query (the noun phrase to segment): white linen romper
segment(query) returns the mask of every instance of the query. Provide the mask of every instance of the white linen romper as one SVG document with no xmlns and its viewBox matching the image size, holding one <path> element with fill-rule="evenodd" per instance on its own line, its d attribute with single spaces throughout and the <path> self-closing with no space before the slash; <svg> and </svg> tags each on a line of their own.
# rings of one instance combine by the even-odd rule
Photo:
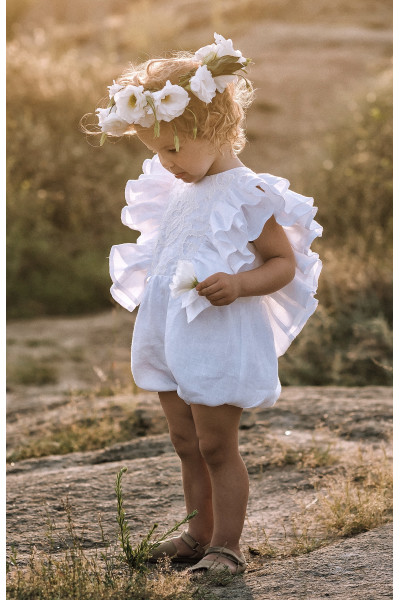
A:
<svg viewBox="0 0 400 600">
<path fill-rule="evenodd" d="M 111 294 L 116 301 L 131 312 L 140 304 L 135 324 L 132 345 L 132 371 L 136 384 L 143 389 L 153 391 L 175 391 L 188 404 L 196 403 L 212 406 L 228 404 L 244 408 L 273 405 L 279 397 L 281 388 L 278 375 L 278 357 L 282 355 L 317 307 L 315 297 L 321 265 L 318 255 L 309 249 L 313 239 L 322 234 L 322 228 L 314 219 L 317 209 L 313 207 L 313 199 L 289 191 L 289 181 L 267 174 L 256 174 L 245 166 L 204 177 L 199 183 L 184 183 L 163 168 L 156 156 L 144 162 L 142 175 L 136 180 L 129 180 L 126 187 L 126 205 L 122 211 L 122 223 L 142 233 L 136 242 L 113 246 L 110 254 Z M 293 248 L 297 265 L 294 279 L 282 289 L 269 295 L 239 298 L 229 305 L 216 307 L 194 290 L 177 298 L 171 296 L 170 284 L 179 260 L 192 261 L 198 282 L 217 272 L 236 273 L 252 269 L 263 263 L 251 241 L 259 237 L 265 223 L 272 215 L 283 228 Z"/>
</svg>

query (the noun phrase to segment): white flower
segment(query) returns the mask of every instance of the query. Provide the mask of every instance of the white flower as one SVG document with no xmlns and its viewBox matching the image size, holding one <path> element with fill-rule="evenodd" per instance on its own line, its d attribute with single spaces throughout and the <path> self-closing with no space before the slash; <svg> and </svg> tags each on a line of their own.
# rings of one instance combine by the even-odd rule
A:
<svg viewBox="0 0 400 600">
<path fill-rule="evenodd" d="M 156 112 L 156 116 L 158 120 L 162 120 L 168 122 L 181 115 L 184 111 L 190 100 L 190 97 L 185 89 L 178 85 L 172 85 L 168 79 L 168 81 L 162 90 L 153 93 L 152 96 Z"/>
<path fill-rule="evenodd" d="M 143 112 L 142 116 L 141 116 L 135 120 L 135 124 L 138 124 L 143 127 L 149 127 L 153 125 L 155 121 L 155 117 L 153 111 L 149 105 L 146 105 L 143 110 Z M 150 97 L 151 95 L 152 94 L 148 94 Z M 146 96 L 147 99 L 147 95 Z"/>
<path fill-rule="evenodd" d="M 99 122 L 99 126 L 102 127 L 103 123 L 110 113 L 110 108 L 97 108 L 96 111 Z"/>
<path fill-rule="evenodd" d="M 99 121 L 99 125 L 103 133 L 107 133 L 111 135 L 118 136 L 123 135 L 127 129 L 129 124 L 125 120 L 120 118 L 116 113 L 115 106 L 112 109 L 108 108 L 103 109 L 99 108 L 96 111 Z"/>
<path fill-rule="evenodd" d="M 215 81 L 217 91 L 221 93 L 223 92 L 228 84 L 229 83 L 236 80 L 237 79 L 236 75 L 222 75 L 214 77 L 214 83 Z"/>
<path fill-rule="evenodd" d="M 208 61 L 213 59 L 215 57 L 217 52 L 217 48 L 216 44 L 210 44 L 197 50 L 194 56 L 195 60 L 201 60 L 203 64 L 208 62 Z"/>
<path fill-rule="evenodd" d="M 113 85 L 109 86 L 107 86 L 109 90 L 109 95 L 110 99 L 112 99 L 116 93 L 122 89 L 123 89 L 123 86 L 115 83 L 115 80 L 113 80 Z"/>
<path fill-rule="evenodd" d="M 216 89 L 217 89 L 215 81 L 210 71 L 208 70 L 206 65 L 203 65 L 197 68 L 195 75 L 190 79 L 190 89 L 199 99 L 207 104 L 210 103 L 216 94 Z"/>
<path fill-rule="evenodd" d="M 239 58 L 239 63 L 243 64 L 246 63 L 246 57 L 245 59 L 240 51 L 233 48 L 233 44 L 231 39 L 226 39 L 221 35 L 214 33 L 214 36 L 217 48 L 216 55 L 217 53 L 217 57 L 228 56 L 234 56 Z"/>
<path fill-rule="evenodd" d="M 195 273 L 193 265 L 190 261 L 178 260 L 177 267 L 170 286 L 172 298 L 176 298 L 183 294 L 192 290 L 197 286 L 198 282 Z"/>
<path fill-rule="evenodd" d="M 183 260 L 178 261 L 175 274 L 170 285 L 171 295 L 174 298 L 180 298 L 181 306 L 186 312 L 187 322 L 189 323 L 200 313 L 211 306 L 210 302 L 204 296 L 200 296 L 195 288 L 198 283 L 195 273 L 193 264 L 189 261 Z"/>
<path fill-rule="evenodd" d="M 118 116 L 130 124 L 136 122 L 144 116 L 144 108 L 147 103 L 147 98 L 143 92 L 144 88 L 140 86 L 129 85 L 124 88 L 115 94 L 114 99 Z"/>
</svg>

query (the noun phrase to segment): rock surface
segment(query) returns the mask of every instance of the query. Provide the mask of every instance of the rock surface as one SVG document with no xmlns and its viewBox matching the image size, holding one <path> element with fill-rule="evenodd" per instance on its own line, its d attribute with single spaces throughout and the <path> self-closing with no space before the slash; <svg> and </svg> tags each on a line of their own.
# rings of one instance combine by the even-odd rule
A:
<svg viewBox="0 0 400 600">
<path fill-rule="evenodd" d="M 391 388 L 337 388 L 294 387 L 285 389 L 275 408 L 244 413 L 240 433 L 241 450 L 249 471 L 251 491 L 243 538 L 243 548 L 249 559 L 249 572 L 226 587 L 213 590 L 220 598 L 243 600 L 332 598 L 374 600 L 391 597 L 391 523 L 346 539 L 339 540 L 305 555 L 282 558 L 263 558 L 249 554 L 249 548 L 260 548 L 268 540 L 271 545 L 282 544 L 286 530 L 290 541 L 290 524 L 293 516 L 318 503 L 326 480 L 333 476 L 341 476 L 346 469 L 346 459 L 360 450 L 374 452 L 389 448 L 391 421 Z M 123 479 L 125 507 L 134 539 L 139 540 L 156 521 L 163 530 L 185 516 L 180 473 L 180 464 L 166 433 L 162 431 L 163 418 L 155 393 L 141 393 L 134 398 L 143 418 L 159 424 L 161 432 L 98 450 L 24 460 L 8 465 L 8 544 L 16 547 L 20 559 L 25 562 L 33 545 L 39 550 L 48 548 L 47 534 L 51 521 L 60 552 L 64 546 L 65 514 L 63 504 L 67 497 L 72 508 L 73 520 L 77 531 L 81 532 L 81 545 L 89 550 L 103 546 L 98 519 L 100 514 L 104 531 L 109 540 L 116 540 L 116 504 L 114 488 L 115 476 L 124 465 L 129 469 Z M 331 449 L 331 464 L 311 467 L 297 460 L 301 449 L 309 455 L 311 448 Z M 10 440 L 17 440 L 18 417 L 10 406 Z M 56 418 L 61 406 L 55 401 L 47 403 L 46 416 L 49 423 Z M 115 404 L 127 398 L 117 396 L 107 400 Z M 26 406 L 22 417 L 27 420 L 29 412 Z M 295 458 L 289 461 L 290 451 Z"/>
</svg>

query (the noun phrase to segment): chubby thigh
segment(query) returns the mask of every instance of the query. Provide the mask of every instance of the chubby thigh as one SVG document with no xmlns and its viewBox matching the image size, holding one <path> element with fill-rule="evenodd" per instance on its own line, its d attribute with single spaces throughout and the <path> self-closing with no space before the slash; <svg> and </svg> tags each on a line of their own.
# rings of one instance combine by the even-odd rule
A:
<svg viewBox="0 0 400 600">
<path fill-rule="evenodd" d="M 196 317 L 191 323 L 187 323 L 186 314 L 178 302 L 170 302 L 167 317 L 165 340 L 165 354 L 167 363 L 178 385 L 178 395 L 188 403 L 214 406 L 229 404 L 243 408 L 259 406 L 272 406 L 276 401 L 280 392 L 280 385 L 278 375 L 278 364 L 274 344 L 273 335 L 265 308 L 260 298 L 240 298 L 228 306 L 216 307 L 211 305 Z"/>
</svg>

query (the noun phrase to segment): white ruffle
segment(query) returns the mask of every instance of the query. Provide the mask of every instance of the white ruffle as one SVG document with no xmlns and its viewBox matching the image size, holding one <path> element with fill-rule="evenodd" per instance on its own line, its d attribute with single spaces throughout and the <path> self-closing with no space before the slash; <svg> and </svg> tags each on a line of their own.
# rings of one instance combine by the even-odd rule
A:
<svg viewBox="0 0 400 600">
<path fill-rule="evenodd" d="M 162 167 L 157 155 L 150 159 L 144 160 L 142 173 L 137 180 L 128 180 L 125 190 L 125 196 L 127 204 L 122 211 L 121 218 L 123 223 L 132 229 L 142 232 L 135 243 L 128 243 L 112 246 L 109 261 L 110 273 L 113 284 L 110 291 L 113 298 L 127 310 L 132 311 L 141 302 L 158 234 L 160 222 L 167 206 L 168 194 L 175 180 L 174 176 Z"/>
<path fill-rule="evenodd" d="M 206 263 L 218 270 L 234 273 L 254 268 L 260 264 L 260 257 L 249 242 L 258 238 L 267 220 L 273 215 L 278 223 L 283 227 L 293 249 L 296 260 L 295 278 L 286 286 L 277 292 L 264 296 L 263 300 L 273 332 L 276 352 L 278 356 L 282 355 L 316 309 L 318 301 L 314 298 L 322 265 L 318 255 L 310 250 L 310 245 L 315 238 L 322 235 L 322 228 L 314 219 L 317 210 L 313 205 L 313 199 L 291 191 L 287 180 L 268 174 L 255 174 L 249 169 L 241 168 L 212 176 L 225 183 L 223 194 L 218 194 L 210 216 L 210 229 L 207 243 L 201 245 L 193 261 L 197 266 Z M 162 217 L 166 209 L 171 188 L 175 181 L 174 176 L 162 167 L 157 156 L 150 160 L 145 160 L 142 173 L 138 180 L 128 181 L 126 188 L 127 205 L 122 212 L 122 222 L 131 228 L 142 232 L 137 242 L 113 246 L 110 255 L 110 271 L 113 282 L 111 293 L 114 299 L 131 312 L 140 303 L 143 296 Z M 190 322 L 205 309 L 210 307 L 210 303 L 193 289 L 190 294 L 182 295 L 182 306 Z"/>
<path fill-rule="evenodd" d="M 318 301 L 314 298 L 322 265 L 318 255 L 310 250 L 310 245 L 315 238 L 322 235 L 322 227 L 313 219 L 318 209 L 313 206 L 313 198 L 304 196 L 289 190 L 289 181 L 267 174 L 256 174 L 249 170 L 240 174 L 235 184 L 214 208 L 210 221 L 213 244 L 233 273 L 250 269 L 257 259 L 248 242 L 258 238 L 266 222 L 272 215 L 283 228 L 293 249 L 296 260 L 295 277 L 288 285 L 276 292 L 263 297 L 266 308 L 274 335 L 275 348 L 278 356 L 284 354 L 290 344 L 304 326 L 308 319 L 317 307 Z"/>
</svg>

